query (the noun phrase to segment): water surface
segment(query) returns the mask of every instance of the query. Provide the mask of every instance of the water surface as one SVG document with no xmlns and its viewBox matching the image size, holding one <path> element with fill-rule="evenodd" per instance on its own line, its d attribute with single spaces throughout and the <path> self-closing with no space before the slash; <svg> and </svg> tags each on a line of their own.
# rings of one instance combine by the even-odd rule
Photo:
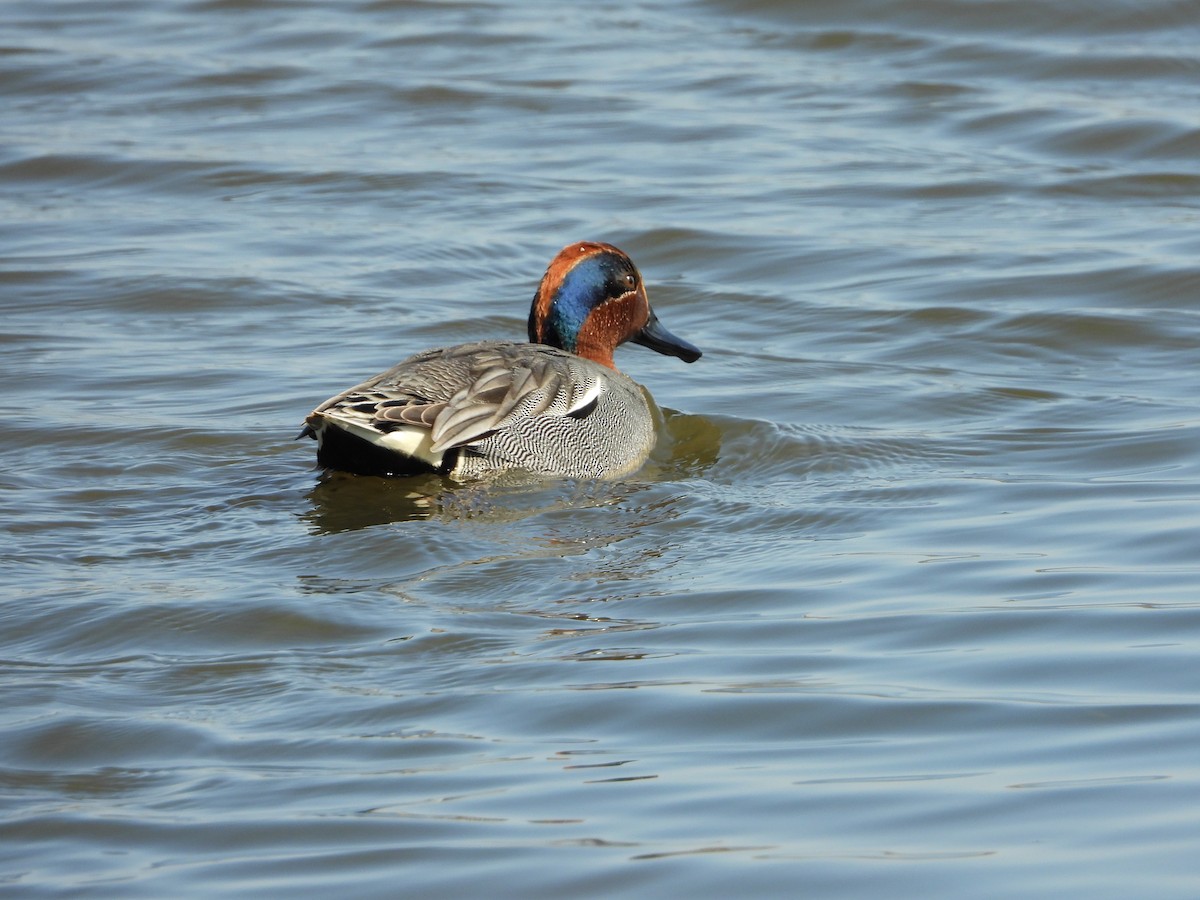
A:
<svg viewBox="0 0 1200 900">
<path fill-rule="evenodd" d="M 864 0 L 848 3 L 695 0 L 585 7 L 537 2 L 12 2 L 0 4 L 0 340 L 7 429 L 0 486 L 4 576 L 0 609 L 0 892 L 17 896 L 976 896 L 1193 897 L 1200 893 L 1200 666 L 1200 420 L 1194 374 L 1200 367 L 1200 5 Z M 321 474 L 296 431 L 316 402 L 426 346 L 522 334 L 529 300 L 546 263 L 565 242 L 612 240 L 638 261 L 664 324 L 706 351 L 694 366 L 629 347 L 616 360 L 669 411 L 662 447 L 644 471 L 617 483 L 470 485 Z"/>
</svg>

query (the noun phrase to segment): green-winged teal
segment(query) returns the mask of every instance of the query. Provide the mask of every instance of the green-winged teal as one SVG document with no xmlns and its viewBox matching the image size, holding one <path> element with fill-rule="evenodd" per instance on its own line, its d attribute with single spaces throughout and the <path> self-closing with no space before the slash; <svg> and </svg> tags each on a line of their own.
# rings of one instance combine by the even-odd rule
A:
<svg viewBox="0 0 1200 900">
<path fill-rule="evenodd" d="M 406 475 L 434 471 L 461 480 L 512 469 L 568 478 L 604 478 L 628 474 L 642 465 L 656 442 L 655 418 L 640 386 L 614 367 L 613 351 L 628 340 L 691 363 L 701 356 L 700 350 L 664 329 L 651 309 L 640 274 L 626 253 L 607 243 L 582 242 L 568 245 L 551 262 L 533 299 L 528 324 L 529 343 L 486 341 L 427 350 L 324 402 L 311 413 L 301 434 L 317 438 L 319 465 L 362 474 Z"/>
</svg>

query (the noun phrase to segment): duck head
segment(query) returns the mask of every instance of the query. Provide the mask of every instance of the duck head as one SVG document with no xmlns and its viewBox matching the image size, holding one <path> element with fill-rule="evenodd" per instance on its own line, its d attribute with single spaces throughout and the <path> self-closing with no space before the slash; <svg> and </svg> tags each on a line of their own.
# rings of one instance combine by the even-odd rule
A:
<svg viewBox="0 0 1200 900">
<path fill-rule="evenodd" d="M 673 335 L 661 325 L 650 306 L 641 276 L 629 257 L 615 246 L 598 242 L 580 242 L 567 245 L 553 260 L 542 279 L 533 301 L 528 324 L 530 342 L 551 345 L 615 369 L 612 353 L 619 344 L 630 341 L 691 363 L 700 358 L 701 350 Z"/>
</svg>

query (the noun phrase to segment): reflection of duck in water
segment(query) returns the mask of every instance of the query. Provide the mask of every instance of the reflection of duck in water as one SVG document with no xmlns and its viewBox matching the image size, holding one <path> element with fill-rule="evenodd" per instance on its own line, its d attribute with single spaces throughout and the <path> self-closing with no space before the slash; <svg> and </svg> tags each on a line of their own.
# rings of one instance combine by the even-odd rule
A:
<svg viewBox="0 0 1200 900">
<path fill-rule="evenodd" d="M 511 469 L 569 478 L 602 478 L 630 474 L 644 463 L 656 442 L 655 418 L 641 388 L 613 366 L 613 350 L 628 340 L 693 363 L 702 351 L 664 330 L 650 307 L 640 274 L 627 255 L 609 243 L 585 242 L 568 245 L 551 262 L 534 297 L 529 319 L 529 343 L 486 341 L 424 351 L 319 405 L 307 418 L 302 434 L 317 438 L 319 465 L 362 474 L 407 475 L 433 471 L 461 480 Z"/>
</svg>

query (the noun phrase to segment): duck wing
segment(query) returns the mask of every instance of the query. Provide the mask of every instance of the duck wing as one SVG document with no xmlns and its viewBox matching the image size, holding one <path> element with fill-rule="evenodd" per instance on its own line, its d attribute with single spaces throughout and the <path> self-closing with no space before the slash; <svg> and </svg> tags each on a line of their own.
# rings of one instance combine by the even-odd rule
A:
<svg viewBox="0 0 1200 900">
<path fill-rule="evenodd" d="M 405 427 L 427 430 L 434 454 L 475 443 L 503 429 L 541 417 L 585 416 L 593 409 L 607 386 L 602 367 L 556 349 L 538 345 L 497 342 L 483 342 L 427 351 L 407 359 L 391 369 L 326 401 L 312 414 L 350 422 L 384 434 Z"/>
</svg>

